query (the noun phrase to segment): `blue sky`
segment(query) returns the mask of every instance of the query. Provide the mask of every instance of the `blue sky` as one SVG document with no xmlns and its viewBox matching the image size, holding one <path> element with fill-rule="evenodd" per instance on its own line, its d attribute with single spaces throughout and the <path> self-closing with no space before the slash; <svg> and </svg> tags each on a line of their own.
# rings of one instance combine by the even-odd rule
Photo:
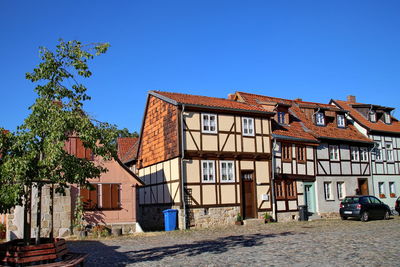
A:
<svg viewBox="0 0 400 267">
<path fill-rule="evenodd" d="M 143 114 L 147 91 L 152 90 L 172 91 L 221 97 L 238 90 L 286 98 L 302 98 L 307 101 L 328 103 L 331 98 L 344 99 L 349 94 L 355 94 L 360 102 L 373 103 L 399 108 L 400 68 L 400 1 L 350 1 L 284 1 L 221 1 L 188 1 L 160 0 L 130 1 L 126 0 L 106 1 L 1 0 L 0 5 L 0 66 L 2 111 L 0 117 L 0 126 L 14 131 L 29 113 L 28 108 L 36 98 L 33 90 L 35 85 L 25 79 L 25 73 L 32 70 L 39 62 L 38 46 L 54 48 L 59 38 L 66 40 L 76 39 L 85 42 L 109 42 L 111 47 L 107 54 L 97 58 L 91 64 L 94 75 L 85 82 L 93 99 L 86 106 L 86 110 L 100 120 L 115 124 L 119 127 L 139 131 Z"/>
</svg>

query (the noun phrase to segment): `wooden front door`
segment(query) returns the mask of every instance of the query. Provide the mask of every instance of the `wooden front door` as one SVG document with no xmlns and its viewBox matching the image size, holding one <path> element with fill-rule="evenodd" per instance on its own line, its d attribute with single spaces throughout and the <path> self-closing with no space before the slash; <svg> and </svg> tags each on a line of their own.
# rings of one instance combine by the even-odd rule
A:
<svg viewBox="0 0 400 267">
<path fill-rule="evenodd" d="M 243 217 L 246 218 L 255 218 L 255 208 L 254 189 L 254 185 L 253 172 L 243 172 L 242 175 L 242 203 Z"/>
<path fill-rule="evenodd" d="M 369 194 L 368 185 L 368 180 L 366 179 L 358 179 L 358 188 L 361 195 L 367 195 Z"/>
</svg>

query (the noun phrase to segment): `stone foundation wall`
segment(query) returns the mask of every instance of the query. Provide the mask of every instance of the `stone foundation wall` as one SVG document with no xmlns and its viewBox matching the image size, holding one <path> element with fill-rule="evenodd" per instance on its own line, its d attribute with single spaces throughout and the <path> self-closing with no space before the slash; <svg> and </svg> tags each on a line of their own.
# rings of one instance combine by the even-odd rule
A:
<svg viewBox="0 0 400 267">
<path fill-rule="evenodd" d="M 229 225 L 235 223 L 237 214 L 240 213 L 240 207 L 226 207 L 204 208 L 196 208 L 190 210 L 190 218 L 189 222 L 190 224 L 190 228 L 206 228 L 215 226 L 220 225 Z"/>
<path fill-rule="evenodd" d="M 320 216 L 325 219 L 336 219 L 340 218 L 340 214 L 337 212 L 331 212 L 327 213 L 319 213 Z"/>
<path fill-rule="evenodd" d="M 297 211 L 293 211 L 295 212 L 289 212 L 277 213 L 277 218 L 278 222 L 288 222 L 295 221 L 299 220 L 299 212 Z"/>
</svg>

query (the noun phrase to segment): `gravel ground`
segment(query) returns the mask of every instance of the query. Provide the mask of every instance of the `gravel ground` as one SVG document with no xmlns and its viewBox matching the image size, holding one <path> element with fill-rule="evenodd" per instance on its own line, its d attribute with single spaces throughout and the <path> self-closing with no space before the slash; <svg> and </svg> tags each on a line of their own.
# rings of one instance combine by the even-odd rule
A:
<svg viewBox="0 0 400 267">
<path fill-rule="evenodd" d="M 90 253 L 85 266 L 392 266 L 400 266 L 399 260 L 400 252 L 400 217 L 396 216 L 387 221 L 379 220 L 364 223 L 356 220 L 341 221 L 337 220 L 321 220 L 309 222 L 302 222 L 261 224 L 245 226 L 230 226 L 208 229 L 167 232 L 155 232 L 132 235 L 123 237 L 98 240 L 68 241 L 70 251 Z"/>
</svg>

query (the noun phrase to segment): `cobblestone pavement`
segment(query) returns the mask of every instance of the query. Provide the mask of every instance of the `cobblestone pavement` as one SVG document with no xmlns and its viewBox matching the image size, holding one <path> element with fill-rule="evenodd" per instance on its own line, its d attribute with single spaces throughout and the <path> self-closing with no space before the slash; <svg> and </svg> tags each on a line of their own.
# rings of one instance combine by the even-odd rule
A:
<svg viewBox="0 0 400 267">
<path fill-rule="evenodd" d="M 394 216 L 390 221 L 378 220 L 364 223 L 356 220 L 341 221 L 337 220 L 324 220 L 309 222 L 302 222 L 263 224 L 248 226 L 227 226 L 219 228 L 183 231 L 147 233 L 124 237 L 99 240 L 69 241 L 68 246 L 71 251 L 90 253 L 86 266 L 250 266 L 399 266 L 400 248 L 400 216 Z"/>
</svg>

